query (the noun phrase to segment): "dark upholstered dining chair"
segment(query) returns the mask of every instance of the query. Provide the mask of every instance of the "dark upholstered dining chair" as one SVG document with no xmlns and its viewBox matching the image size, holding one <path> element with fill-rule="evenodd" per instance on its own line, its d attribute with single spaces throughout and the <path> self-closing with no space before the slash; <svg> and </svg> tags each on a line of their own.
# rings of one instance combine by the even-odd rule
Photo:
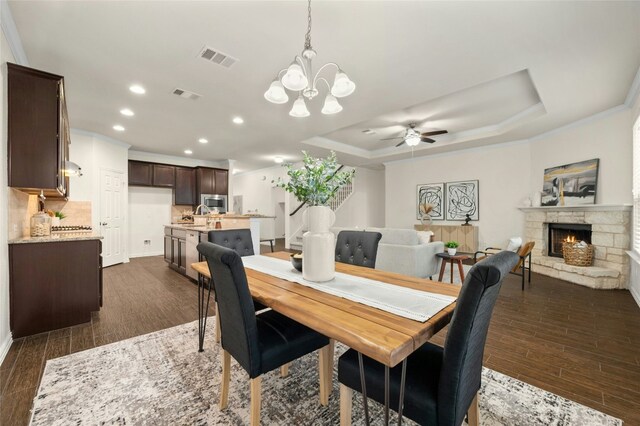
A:
<svg viewBox="0 0 640 426">
<path fill-rule="evenodd" d="M 470 426 L 478 424 L 477 396 L 481 383 L 483 352 L 492 312 L 504 277 L 517 265 L 519 257 L 516 253 L 505 251 L 488 258 L 474 266 L 466 277 L 461 289 L 447 335 L 444 348 L 427 342 L 408 357 L 406 365 L 406 388 L 402 413 L 408 418 L 422 425 L 459 426 L 468 412 Z M 361 392 L 361 383 L 358 352 L 351 349 L 340 357 L 338 365 L 338 379 L 340 383 L 341 426 L 349 425 L 351 420 L 351 408 L 352 388 Z M 381 403 L 385 401 L 385 366 L 363 355 L 366 395 Z M 402 369 L 401 365 L 390 369 L 390 408 L 399 411 L 400 388 Z"/>
<path fill-rule="evenodd" d="M 330 384 L 327 379 L 329 368 L 329 342 L 328 338 L 287 317 L 272 310 L 256 314 L 250 292 L 244 267 L 240 256 L 233 250 L 210 243 L 204 242 L 197 246 L 198 251 L 204 256 L 214 279 L 214 285 L 218 302 L 221 327 L 221 343 L 223 351 L 222 364 L 222 379 L 219 405 L 221 409 L 227 408 L 230 377 L 230 357 L 232 356 L 249 375 L 251 399 L 250 406 L 251 426 L 260 424 L 260 395 L 261 375 L 321 348 L 319 367 L 321 393 L 321 403 L 327 404 Z"/>
<path fill-rule="evenodd" d="M 249 229 L 231 229 L 229 230 L 221 230 L 209 231 L 208 236 L 209 243 L 210 242 L 233 250 L 241 256 L 250 256 L 255 254 L 254 251 L 251 233 Z M 215 308 L 216 312 L 215 329 L 215 341 L 220 343 L 220 328 L 219 317 L 217 314 L 217 296 Z M 268 308 L 267 306 L 254 301 L 254 307 L 257 312 Z M 282 375 L 286 375 L 284 370 Z"/>
<path fill-rule="evenodd" d="M 375 268 L 375 264 L 376 260 L 379 242 L 382 236 L 380 232 L 350 231 L 341 231 L 338 235 L 336 245 L 335 256 L 335 260 L 339 262 L 372 268 Z"/>
</svg>

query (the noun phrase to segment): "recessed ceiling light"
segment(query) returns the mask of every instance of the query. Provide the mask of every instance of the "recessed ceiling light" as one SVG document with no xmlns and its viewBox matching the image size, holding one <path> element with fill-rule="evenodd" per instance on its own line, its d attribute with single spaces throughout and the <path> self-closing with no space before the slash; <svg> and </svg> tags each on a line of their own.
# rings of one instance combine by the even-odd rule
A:
<svg viewBox="0 0 640 426">
<path fill-rule="evenodd" d="M 282 164 L 284 160 L 283 157 L 279 156 L 275 156 L 277 157 L 274 157 L 274 162 L 280 164 L 281 162 Z"/>
<path fill-rule="evenodd" d="M 130 91 L 136 94 L 144 94 L 146 93 L 146 89 L 143 87 L 139 85 L 133 85 L 129 87 L 129 89 Z"/>
<path fill-rule="evenodd" d="M 204 144 L 208 143 L 208 140 L 205 138 L 201 138 L 197 140 L 199 141 L 197 142 Z"/>
<path fill-rule="evenodd" d="M 238 124 L 243 124 L 244 122 L 244 121 L 241 117 L 237 116 L 232 119 L 233 123 Z"/>
<path fill-rule="evenodd" d="M 125 130 L 125 128 L 121 125 L 114 125 L 113 128 L 114 130 L 119 131 L 121 132 Z"/>
<path fill-rule="evenodd" d="M 122 109 L 121 108 L 120 112 L 122 115 L 129 116 L 134 116 L 134 112 L 130 109 L 126 108 Z"/>
<path fill-rule="evenodd" d="M 188 149 L 183 152 L 186 154 L 191 155 L 193 153 L 192 150 L 191 150 Z"/>
</svg>

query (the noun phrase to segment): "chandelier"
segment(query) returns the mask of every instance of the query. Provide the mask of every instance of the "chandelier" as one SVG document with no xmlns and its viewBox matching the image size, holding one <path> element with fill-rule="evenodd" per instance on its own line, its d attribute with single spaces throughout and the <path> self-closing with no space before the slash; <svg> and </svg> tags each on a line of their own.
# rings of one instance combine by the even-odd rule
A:
<svg viewBox="0 0 640 426">
<path fill-rule="evenodd" d="M 312 61 L 317 56 L 311 45 L 311 0 L 308 0 L 308 26 L 305 38 L 304 48 L 301 55 L 296 55 L 289 67 L 280 71 L 264 95 L 265 99 L 276 104 L 288 103 L 289 97 L 285 89 L 299 93 L 288 115 L 295 117 L 306 117 L 310 115 L 305 99 L 312 100 L 319 94 L 318 86 L 323 82 L 329 91 L 326 96 L 321 113 L 326 114 L 334 114 L 340 112 L 343 108 L 336 99 L 348 96 L 355 90 L 355 85 L 336 63 L 330 62 L 322 65 L 314 75 Z M 320 75 L 322 71 L 331 67 L 336 69 L 332 85 L 329 84 L 328 80 Z"/>
</svg>

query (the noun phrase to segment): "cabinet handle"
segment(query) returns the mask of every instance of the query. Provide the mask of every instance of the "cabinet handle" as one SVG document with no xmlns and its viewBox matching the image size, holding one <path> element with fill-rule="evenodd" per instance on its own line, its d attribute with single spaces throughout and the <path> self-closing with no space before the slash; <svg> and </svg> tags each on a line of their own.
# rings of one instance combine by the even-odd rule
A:
<svg viewBox="0 0 640 426">
<path fill-rule="evenodd" d="M 109 225 L 108 224 L 107 222 L 101 222 L 100 225 L 105 226 Z"/>
</svg>

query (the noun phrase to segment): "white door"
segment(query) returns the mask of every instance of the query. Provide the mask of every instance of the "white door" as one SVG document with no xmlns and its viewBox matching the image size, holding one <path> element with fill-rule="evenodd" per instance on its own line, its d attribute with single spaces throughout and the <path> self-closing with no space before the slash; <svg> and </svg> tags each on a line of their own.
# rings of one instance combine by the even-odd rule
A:
<svg viewBox="0 0 640 426">
<path fill-rule="evenodd" d="M 124 173 L 106 169 L 101 169 L 100 176 L 100 211 L 99 220 L 101 231 L 103 237 L 102 246 L 103 267 L 107 267 L 124 261 L 124 212 L 123 201 Z"/>
</svg>

